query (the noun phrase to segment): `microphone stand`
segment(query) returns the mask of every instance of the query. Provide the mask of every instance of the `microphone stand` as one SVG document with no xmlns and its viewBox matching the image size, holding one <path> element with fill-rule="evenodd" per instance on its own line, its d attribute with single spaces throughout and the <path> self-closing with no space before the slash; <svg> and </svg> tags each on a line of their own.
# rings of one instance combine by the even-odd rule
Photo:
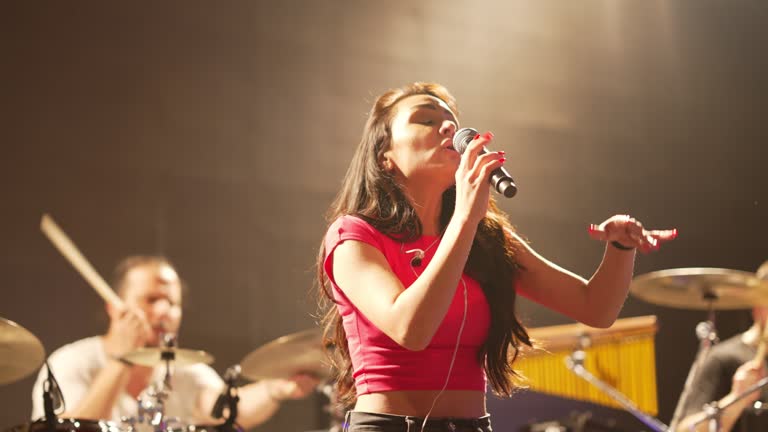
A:
<svg viewBox="0 0 768 432">
<path fill-rule="evenodd" d="M 226 389 L 218 398 L 214 405 L 211 415 L 214 418 L 219 419 L 224 417 L 223 412 L 226 406 L 228 413 L 225 422 L 217 428 L 221 432 L 238 432 L 242 429 L 237 425 L 236 420 L 238 413 L 238 407 L 239 397 L 237 393 L 236 381 L 240 377 L 241 371 L 240 365 L 236 365 L 227 369 L 224 374 L 224 379 L 227 385 Z"/>
<path fill-rule="evenodd" d="M 596 377 L 583 366 L 584 361 L 586 354 L 582 349 L 578 349 L 565 359 L 567 368 L 575 374 L 606 393 L 639 420 L 655 432 L 666 432 L 670 430 L 666 425 L 657 419 L 644 413 L 629 399 L 615 388 Z"/>
<path fill-rule="evenodd" d="M 50 366 L 47 361 L 45 363 L 47 371 L 47 378 L 43 384 L 43 401 L 45 421 L 48 431 L 55 432 L 58 421 L 58 418 L 55 412 L 53 391 L 54 387 L 59 399 L 63 404 L 63 396 L 62 396 L 56 380 L 52 373 Z"/>
</svg>

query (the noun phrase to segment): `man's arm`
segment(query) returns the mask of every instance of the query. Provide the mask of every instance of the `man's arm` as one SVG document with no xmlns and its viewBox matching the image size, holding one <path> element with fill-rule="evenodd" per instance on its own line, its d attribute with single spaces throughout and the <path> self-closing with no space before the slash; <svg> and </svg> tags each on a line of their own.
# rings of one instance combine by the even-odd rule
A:
<svg viewBox="0 0 768 432">
<path fill-rule="evenodd" d="M 754 384 L 765 376 L 765 368 L 760 362 L 748 361 L 738 368 L 732 378 L 731 390 L 728 394 L 717 401 L 718 405 L 721 406 L 728 404 L 741 394 L 749 387 Z M 756 391 L 748 396 L 734 403 L 720 412 L 720 432 L 730 432 L 742 413 L 759 398 L 760 392 Z M 705 420 L 707 413 L 703 411 L 699 411 L 683 419 L 677 428 L 677 432 L 687 432 L 691 431 L 702 432 L 708 431 L 709 421 Z M 700 396 L 707 394 L 705 386 L 700 393 L 698 388 L 694 386 Z M 704 375 L 705 370 L 702 370 L 702 375 Z"/>
<path fill-rule="evenodd" d="M 100 370 L 93 379 L 90 379 L 86 370 L 93 359 L 88 357 L 94 353 L 77 352 L 77 348 L 71 348 L 65 351 L 54 353 L 49 359 L 51 370 L 58 383 L 63 395 L 66 411 L 57 415 L 64 417 L 70 417 L 88 419 L 109 419 L 113 408 L 121 391 L 126 385 L 129 375 L 129 366 L 114 360 L 110 360 L 105 367 Z M 35 420 L 44 416 L 43 398 L 43 388 L 48 376 L 47 368 L 42 368 L 32 391 L 33 407 L 31 419 Z"/>
<path fill-rule="evenodd" d="M 279 408 L 282 401 L 290 399 L 300 399 L 305 397 L 318 385 L 318 380 L 307 375 L 299 375 L 291 379 L 267 379 L 246 385 L 238 389 L 239 398 L 237 423 L 246 429 L 259 425 L 265 422 L 275 414 Z M 222 419 L 216 420 L 212 419 L 211 414 L 212 409 L 218 397 L 221 393 L 220 389 L 209 387 L 201 391 L 198 401 L 198 410 L 204 420 L 222 423 Z"/>
<path fill-rule="evenodd" d="M 130 374 L 130 366 L 115 360 L 109 360 L 106 366 L 102 369 L 98 373 L 80 401 L 67 406 L 67 411 L 60 416 L 63 417 L 68 417 L 88 419 L 110 419 L 112 415 L 112 410 L 115 405 L 122 391 L 127 385 Z"/>
</svg>

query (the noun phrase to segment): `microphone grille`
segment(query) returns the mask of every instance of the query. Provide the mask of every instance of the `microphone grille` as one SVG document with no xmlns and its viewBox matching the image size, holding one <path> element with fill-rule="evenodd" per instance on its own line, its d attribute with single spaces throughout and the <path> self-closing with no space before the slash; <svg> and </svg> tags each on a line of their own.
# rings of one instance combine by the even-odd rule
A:
<svg viewBox="0 0 768 432">
<path fill-rule="evenodd" d="M 469 144 L 479 132 L 472 128 L 462 128 L 456 132 L 453 138 L 453 147 L 459 154 L 463 154 Z"/>
</svg>

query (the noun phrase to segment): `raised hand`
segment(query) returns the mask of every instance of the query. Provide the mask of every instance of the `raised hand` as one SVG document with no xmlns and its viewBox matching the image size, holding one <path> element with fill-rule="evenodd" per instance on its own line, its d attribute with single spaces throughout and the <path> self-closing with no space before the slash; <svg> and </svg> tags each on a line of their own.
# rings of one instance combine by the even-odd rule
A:
<svg viewBox="0 0 768 432">
<path fill-rule="evenodd" d="M 112 338 L 112 342 L 109 354 L 114 357 L 120 357 L 145 345 L 152 335 L 152 329 L 144 313 L 141 309 L 128 307 L 111 316 L 112 320 L 110 325 L 116 337 Z"/>
<path fill-rule="evenodd" d="M 740 366 L 735 373 L 732 380 L 732 388 L 731 393 L 735 396 L 739 396 L 750 387 L 766 376 L 766 369 L 762 362 L 753 360 L 745 363 Z M 760 396 L 760 391 L 756 390 L 744 398 L 745 403 L 750 404 L 758 400 Z"/>
<path fill-rule="evenodd" d="M 589 233 L 592 238 L 601 241 L 614 242 L 626 249 L 639 249 L 642 253 L 647 253 L 658 250 L 662 243 L 673 240 L 677 237 L 677 229 L 657 230 L 645 230 L 641 222 L 628 215 L 615 215 L 598 225 L 593 224 L 589 226 Z"/>
<path fill-rule="evenodd" d="M 478 134 L 470 143 L 462 155 L 455 177 L 456 183 L 456 208 L 454 214 L 463 214 L 467 216 L 470 223 L 479 223 L 487 213 L 490 190 L 489 177 L 492 171 L 501 166 L 505 160 L 503 152 L 491 152 L 480 154 L 481 150 L 493 139 L 493 134 L 489 132 L 483 134 Z"/>
</svg>

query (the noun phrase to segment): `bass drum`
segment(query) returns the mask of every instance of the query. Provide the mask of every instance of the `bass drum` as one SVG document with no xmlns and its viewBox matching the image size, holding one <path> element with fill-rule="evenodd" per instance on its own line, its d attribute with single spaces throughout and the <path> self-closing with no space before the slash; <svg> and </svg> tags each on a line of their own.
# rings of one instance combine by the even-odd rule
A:
<svg viewBox="0 0 768 432">
<path fill-rule="evenodd" d="M 54 432 L 127 432 L 114 422 L 101 420 L 92 420 L 67 418 L 57 420 L 54 426 Z M 4 432 L 50 432 L 51 430 L 45 420 L 38 420 L 34 422 L 17 425 L 6 429 Z"/>
</svg>

